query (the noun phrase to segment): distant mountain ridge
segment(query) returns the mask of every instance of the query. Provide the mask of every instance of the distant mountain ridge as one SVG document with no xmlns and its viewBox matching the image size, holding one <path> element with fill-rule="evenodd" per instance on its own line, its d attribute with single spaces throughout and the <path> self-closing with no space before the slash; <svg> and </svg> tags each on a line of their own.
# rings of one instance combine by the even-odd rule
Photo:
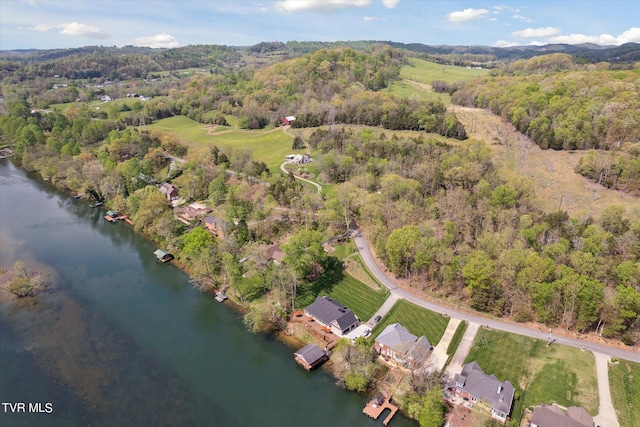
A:
<svg viewBox="0 0 640 427">
<path fill-rule="evenodd" d="M 522 45 L 506 47 L 451 45 L 428 45 L 420 43 L 406 43 L 370 40 L 365 41 L 307 42 L 290 41 L 285 43 L 276 41 L 272 42 L 262 42 L 252 46 L 218 46 L 226 50 L 246 51 L 255 54 L 264 54 L 279 51 L 295 55 L 308 53 L 319 49 L 346 46 L 356 49 L 366 49 L 376 44 L 383 44 L 425 55 L 431 59 L 444 55 L 462 55 L 473 61 L 476 55 L 478 62 L 511 61 L 552 53 L 567 53 L 586 62 L 598 62 L 603 61 L 619 63 L 640 61 L 640 43 L 628 43 L 618 46 L 604 46 L 587 43 L 575 45 L 566 44 L 530 45 Z M 182 47 L 168 49 L 131 46 L 116 47 L 92 46 L 64 49 L 34 49 L 0 50 L 0 59 L 33 62 L 49 61 L 73 55 L 96 54 L 117 54 L 122 55 L 133 54 L 154 56 L 162 52 L 178 55 L 186 53 L 197 56 L 199 51 L 208 52 L 212 45 L 190 45 Z"/>
</svg>

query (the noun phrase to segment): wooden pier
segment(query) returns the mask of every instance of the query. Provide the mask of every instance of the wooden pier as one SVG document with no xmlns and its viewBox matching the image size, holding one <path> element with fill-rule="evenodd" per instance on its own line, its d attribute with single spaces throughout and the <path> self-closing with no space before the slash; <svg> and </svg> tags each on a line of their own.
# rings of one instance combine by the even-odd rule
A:
<svg viewBox="0 0 640 427">
<path fill-rule="evenodd" d="M 364 409 L 363 408 L 363 413 L 376 421 L 384 411 L 389 408 L 390 412 L 383 422 L 386 427 L 398 410 L 398 407 L 390 403 L 391 397 L 390 393 L 384 400 L 380 397 L 377 397 L 368 402 Z"/>
</svg>

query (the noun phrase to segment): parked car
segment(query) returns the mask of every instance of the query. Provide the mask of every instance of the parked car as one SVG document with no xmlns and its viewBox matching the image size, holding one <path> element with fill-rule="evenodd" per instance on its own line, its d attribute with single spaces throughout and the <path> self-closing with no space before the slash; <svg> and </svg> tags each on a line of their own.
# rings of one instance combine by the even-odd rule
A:
<svg viewBox="0 0 640 427">
<path fill-rule="evenodd" d="M 367 328 L 363 331 L 363 335 L 362 336 L 366 338 L 368 338 L 370 336 L 371 332 L 371 330 Z"/>
<path fill-rule="evenodd" d="M 378 315 L 374 318 L 374 323 L 377 323 L 381 320 L 382 316 Z"/>
</svg>

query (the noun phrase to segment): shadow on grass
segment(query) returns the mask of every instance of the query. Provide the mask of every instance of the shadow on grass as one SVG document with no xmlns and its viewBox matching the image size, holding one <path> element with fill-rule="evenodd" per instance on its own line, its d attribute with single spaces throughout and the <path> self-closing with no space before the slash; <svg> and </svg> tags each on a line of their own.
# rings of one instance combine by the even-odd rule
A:
<svg viewBox="0 0 640 427">
<path fill-rule="evenodd" d="M 296 301 L 296 307 L 305 307 L 311 304 L 318 295 L 328 295 L 332 290 L 335 285 L 345 278 L 345 272 L 344 267 L 341 261 L 335 257 L 331 256 L 329 258 L 327 270 L 317 279 L 313 281 L 305 281 L 298 286 Z"/>
</svg>

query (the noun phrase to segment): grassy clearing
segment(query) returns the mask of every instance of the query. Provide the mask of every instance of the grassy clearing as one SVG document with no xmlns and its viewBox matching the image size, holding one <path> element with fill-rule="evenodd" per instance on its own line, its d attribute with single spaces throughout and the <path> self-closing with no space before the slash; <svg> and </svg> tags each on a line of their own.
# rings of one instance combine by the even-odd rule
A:
<svg viewBox="0 0 640 427">
<path fill-rule="evenodd" d="M 436 346 L 441 339 L 448 325 L 449 318 L 443 316 L 415 305 L 405 300 L 399 300 L 391 309 L 387 315 L 373 329 L 372 333 L 374 338 L 378 336 L 388 324 L 399 323 L 406 328 L 411 333 L 417 336 L 425 335 L 432 345 Z"/>
<path fill-rule="evenodd" d="M 566 151 L 543 150 L 517 132 L 509 123 L 485 110 L 464 108 L 456 105 L 453 109 L 457 117 L 464 125 L 470 137 L 477 140 L 482 140 L 489 145 L 493 153 L 493 161 L 499 169 L 503 178 L 507 180 L 515 176 L 521 176 L 529 178 L 534 188 L 538 207 L 547 212 L 556 211 L 562 198 L 561 209 L 567 211 L 571 217 L 584 218 L 591 216 L 598 218 L 603 209 L 612 205 L 626 206 L 627 212 L 640 211 L 640 200 L 622 192 L 611 190 L 590 181 L 575 172 L 574 168 L 585 153 L 577 151 L 572 152 Z"/>
<path fill-rule="evenodd" d="M 225 152 L 229 152 L 234 148 L 243 149 L 247 148 L 251 150 L 254 160 L 265 162 L 272 173 L 276 173 L 285 156 L 294 152 L 291 148 L 293 138 L 279 129 L 271 129 L 251 131 L 239 130 L 228 127 L 218 127 L 210 135 L 205 125 L 194 121 L 184 116 L 176 116 L 157 121 L 147 127 L 151 129 L 156 129 L 175 134 L 180 138 L 181 142 L 191 148 L 201 148 L 215 145 Z"/>
<path fill-rule="evenodd" d="M 466 330 L 468 325 L 466 321 L 461 321 L 455 331 L 452 337 L 446 352 L 449 356 L 450 360 L 456 352 L 459 345 Z"/>
<path fill-rule="evenodd" d="M 417 97 L 422 100 L 428 101 L 437 98 L 441 99 L 446 106 L 451 104 L 450 95 L 436 93 L 432 90 L 431 83 L 435 80 L 445 81 L 451 83 L 465 81 L 486 75 L 490 71 L 482 69 L 471 69 L 464 67 L 453 66 L 437 64 L 432 62 L 411 58 L 408 65 L 402 67 L 400 74 L 401 81 L 392 83 L 387 91 L 402 98 Z"/>
<path fill-rule="evenodd" d="M 474 69 L 457 66 L 444 65 L 413 58 L 409 58 L 409 65 L 402 67 L 400 75 L 401 78 L 428 84 L 435 80 L 445 81 L 451 83 L 470 80 L 479 77 L 487 75 L 490 70 L 482 69 Z"/>
<path fill-rule="evenodd" d="M 640 427 L 640 386 L 640 364 L 622 360 L 618 363 L 609 365 L 609 378 L 611 390 L 611 395 L 621 427 Z"/>
<path fill-rule="evenodd" d="M 545 346 L 545 342 L 526 337 L 499 331 L 491 331 L 479 329 L 474 344 L 464 363 L 476 360 L 486 374 L 494 374 L 499 380 L 509 380 L 516 389 L 516 400 L 513 405 L 512 416 L 516 421 L 520 419 L 526 407 L 543 403 L 557 403 L 563 406 L 582 406 L 592 415 L 597 413 L 599 400 L 595 367 L 595 359 L 592 353 L 566 346 L 557 345 Z"/>
</svg>

